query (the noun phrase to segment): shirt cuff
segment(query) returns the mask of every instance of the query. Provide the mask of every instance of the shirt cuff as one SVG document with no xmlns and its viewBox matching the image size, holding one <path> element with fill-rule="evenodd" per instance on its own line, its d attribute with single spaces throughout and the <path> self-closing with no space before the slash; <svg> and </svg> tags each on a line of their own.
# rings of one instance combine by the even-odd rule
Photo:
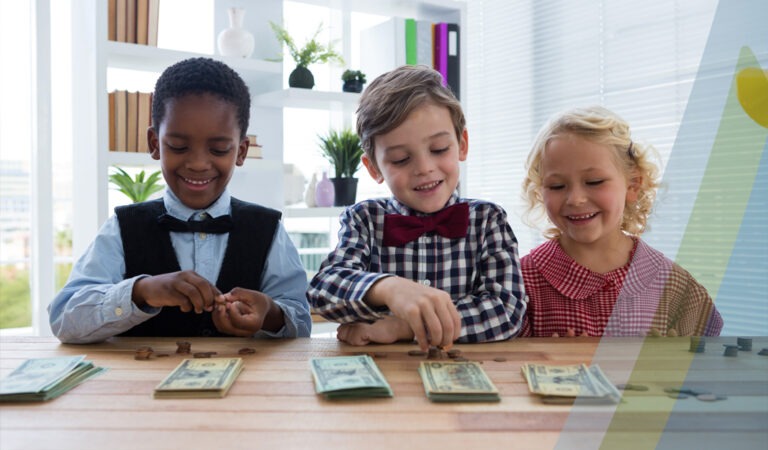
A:
<svg viewBox="0 0 768 450">
<path fill-rule="evenodd" d="M 161 310 L 161 308 L 147 305 L 142 308 L 135 304 L 132 300 L 132 293 L 135 282 L 140 279 L 148 277 L 150 275 L 138 275 L 138 276 L 123 280 L 116 284 L 106 299 L 104 313 L 104 318 L 107 323 L 112 322 L 123 321 L 129 318 L 134 318 L 142 321 L 157 315 Z"/>
</svg>

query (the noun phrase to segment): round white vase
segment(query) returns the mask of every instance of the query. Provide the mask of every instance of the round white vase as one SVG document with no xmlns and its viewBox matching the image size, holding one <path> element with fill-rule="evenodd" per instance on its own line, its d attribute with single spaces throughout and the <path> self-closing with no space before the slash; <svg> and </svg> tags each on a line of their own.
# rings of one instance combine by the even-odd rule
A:
<svg viewBox="0 0 768 450">
<path fill-rule="evenodd" d="M 242 57 L 246 58 L 250 57 L 254 49 L 255 43 L 253 34 L 243 28 L 243 21 L 245 13 L 245 8 L 228 8 L 230 27 L 220 32 L 217 38 L 217 46 L 220 54 L 224 56 Z"/>
</svg>

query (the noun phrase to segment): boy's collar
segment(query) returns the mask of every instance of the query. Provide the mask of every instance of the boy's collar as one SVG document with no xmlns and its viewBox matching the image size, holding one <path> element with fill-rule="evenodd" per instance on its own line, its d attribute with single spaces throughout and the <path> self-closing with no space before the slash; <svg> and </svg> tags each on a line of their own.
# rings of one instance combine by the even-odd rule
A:
<svg viewBox="0 0 768 450">
<path fill-rule="evenodd" d="M 166 188 L 163 196 L 165 208 L 168 214 L 181 220 L 186 221 L 204 212 L 213 218 L 230 214 L 231 195 L 226 188 L 221 196 L 211 205 L 207 208 L 199 210 L 192 209 L 182 203 L 171 189 Z"/>
<path fill-rule="evenodd" d="M 414 209 L 409 207 L 402 203 L 394 196 L 391 199 L 391 204 L 392 206 L 398 214 L 409 216 L 410 215 L 430 215 Z M 450 206 L 459 202 L 459 197 L 458 190 L 455 190 L 449 198 L 443 208 Z"/>
</svg>

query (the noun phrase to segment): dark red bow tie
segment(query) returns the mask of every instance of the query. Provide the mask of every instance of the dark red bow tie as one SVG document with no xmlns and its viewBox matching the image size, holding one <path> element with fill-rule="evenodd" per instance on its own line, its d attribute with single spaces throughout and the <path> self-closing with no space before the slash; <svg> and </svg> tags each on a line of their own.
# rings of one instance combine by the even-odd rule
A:
<svg viewBox="0 0 768 450">
<path fill-rule="evenodd" d="M 469 209 L 467 203 L 458 203 L 429 216 L 406 216 L 398 214 L 385 214 L 384 223 L 383 246 L 401 246 L 416 239 L 425 233 L 433 231 L 444 237 L 453 239 L 465 237 L 469 226 Z"/>
</svg>

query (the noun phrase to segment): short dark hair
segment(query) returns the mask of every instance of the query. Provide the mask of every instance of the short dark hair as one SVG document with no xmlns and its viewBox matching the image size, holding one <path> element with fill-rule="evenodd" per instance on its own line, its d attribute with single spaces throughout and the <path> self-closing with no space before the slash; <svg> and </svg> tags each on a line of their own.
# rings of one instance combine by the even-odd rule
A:
<svg viewBox="0 0 768 450">
<path fill-rule="evenodd" d="M 187 59 L 174 64 L 165 69 L 155 84 L 152 103 L 152 125 L 156 132 L 164 119 L 166 102 L 171 99 L 179 98 L 189 94 L 211 94 L 235 105 L 242 138 L 246 137 L 250 115 L 250 94 L 247 86 L 241 77 L 235 71 L 225 64 L 210 58 L 199 57 Z"/>
</svg>

